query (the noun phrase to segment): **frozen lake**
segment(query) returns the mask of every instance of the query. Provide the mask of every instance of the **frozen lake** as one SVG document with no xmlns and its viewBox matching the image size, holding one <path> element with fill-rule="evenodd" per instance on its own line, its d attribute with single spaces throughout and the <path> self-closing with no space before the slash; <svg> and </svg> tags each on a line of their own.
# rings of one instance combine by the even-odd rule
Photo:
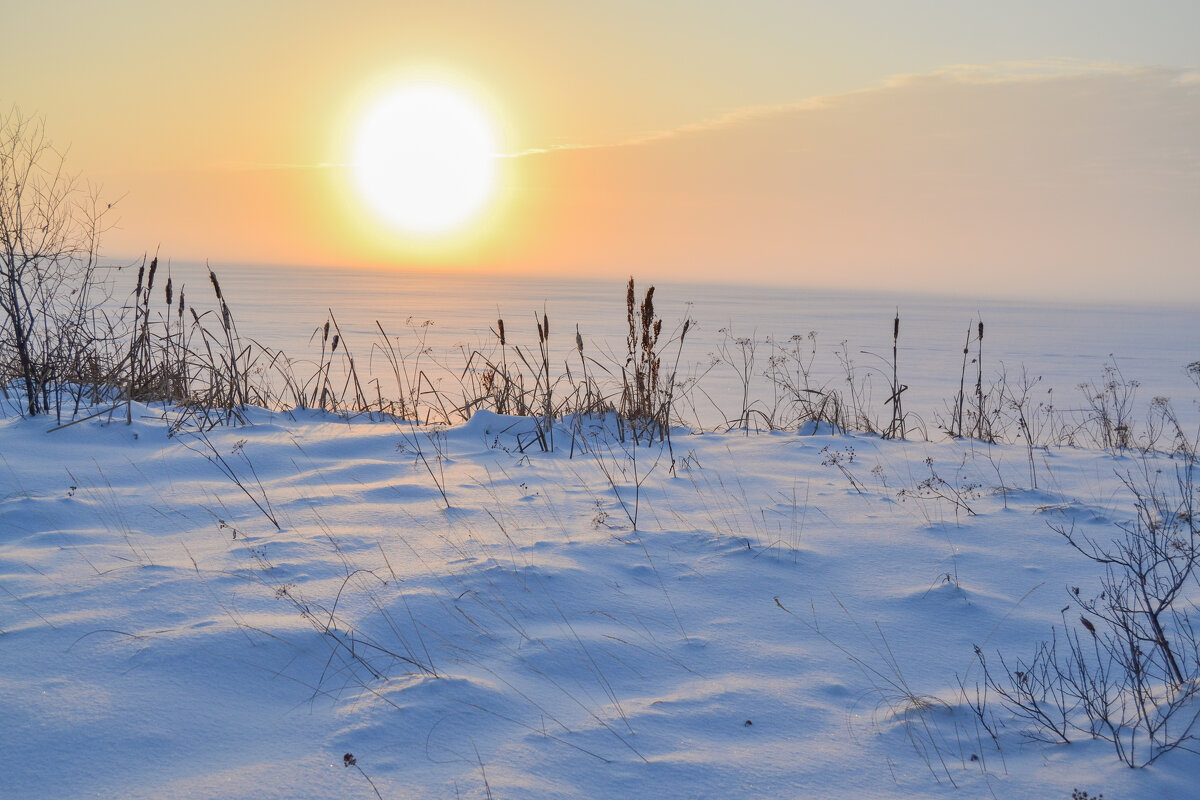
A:
<svg viewBox="0 0 1200 800">
<path fill-rule="evenodd" d="M 1187 374 L 1186 365 L 1200 360 L 1200 316 L 1193 308 L 1036 303 L 987 298 L 829 291 L 800 288 L 669 283 L 657 283 L 655 305 L 664 322 L 662 339 L 677 335 L 685 317 L 693 320 L 680 356 L 680 376 L 702 376 L 684 411 L 708 427 L 740 415 L 744 358 L 738 338 L 754 342 L 749 397 L 769 406 L 774 389 L 764 374 L 777 350 L 768 340 L 794 349 L 798 345 L 811 366 L 812 385 L 844 386 L 847 356 L 868 388 L 881 418 L 891 358 L 893 316 L 900 314 L 899 373 L 906 411 L 917 414 L 932 432 L 958 390 L 965 336 L 980 318 L 984 321 L 983 360 L 985 385 L 1006 368 L 1011 383 L 1023 366 L 1031 378 L 1043 377 L 1033 394 L 1064 410 L 1084 405 L 1080 383 L 1102 381 L 1106 364 L 1114 358 L 1125 379 L 1138 382 L 1136 418 L 1141 424 L 1154 397 L 1167 397 L 1189 427 L 1200 421 L 1196 402 L 1200 393 Z M 293 267 L 214 265 L 242 335 L 298 358 L 315 358 L 312 337 L 331 309 L 360 366 L 380 376 L 385 397 L 389 386 L 369 345 L 378 339 L 377 321 L 404 349 L 413 350 L 422 336 L 430 359 L 449 371 L 462 371 L 465 352 L 478 348 L 494 352 L 496 319 L 504 318 L 508 342 L 537 350 L 536 314 L 549 316 L 551 353 L 557 365 L 578 365 L 574 335 L 577 325 L 589 355 L 614 366 L 624 362 L 626 323 L 624 282 L 464 274 Z M 211 306 L 212 291 L 202 265 L 171 265 L 175 285 L 185 284 L 189 303 L 200 309 Z M 974 366 L 967 373 L 968 388 L 974 383 Z M 639 300 L 649 282 L 638 281 Z M 673 361 L 677 347 L 665 349 Z M 134 281 L 121 275 L 122 287 Z"/>
</svg>

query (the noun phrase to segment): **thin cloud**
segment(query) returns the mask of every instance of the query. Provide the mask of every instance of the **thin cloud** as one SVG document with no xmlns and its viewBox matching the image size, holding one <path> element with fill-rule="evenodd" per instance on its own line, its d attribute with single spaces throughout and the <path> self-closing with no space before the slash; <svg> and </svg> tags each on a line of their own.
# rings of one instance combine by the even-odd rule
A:
<svg viewBox="0 0 1200 800">
<path fill-rule="evenodd" d="M 615 142 L 565 144 L 531 148 L 512 153 L 498 154 L 499 158 L 520 158 L 564 151 L 607 149 L 642 146 L 695 134 L 726 129 L 778 116 L 827 108 L 850 99 L 935 80 L 948 81 L 959 84 L 989 85 L 1049 81 L 1075 77 L 1102 75 L 1177 75 L 1171 81 L 1183 85 L 1200 84 L 1200 72 L 1174 70 L 1108 62 L 1092 62 L 1066 58 L 1002 62 L 991 65 L 957 64 L 922 73 L 902 73 L 891 76 L 879 86 L 843 93 L 817 96 L 793 102 L 736 108 L 713 118 L 668 129 L 648 132 Z"/>
<path fill-rule="evenodd" d="M 1103 75 L 1152 75 L 1171 76 L 1167 81 L 1177 85 L 1200 85 L 1200 72 L 1105 62 L 1092 62 L 1066 58 L 1002 62 L 995 64 L 956 64 L 921 73 L 903 73 L 890 76 L 879 86 L 843 93 L 817 96 L 792 102 L 735 108 L 712 118 L 667 129 L 646 132 L 617 141 L 602 143 L 570 143 L 527 148 L 519 151 L 494 154 L 497 159 L 517 159 L 569 151 L 597 150 L 637 147 L 703 133 L 728 129 L 778 116 L 828 108 L 850 99 L 938 80 L 959 84 L 990 85 L 1050 81 L 1076 77 Z M 201 169 L 228 171 L 270 171 L 339 169 L 351 167 L 350 163 L 325 162 L 313 163 L 275 163 L 221 162 Z"/>
<path fill-rule="evenodd" d="M 615 142 L 568 144 L 528 149 L 498 156 L 504 158 L 518 158 L 564 151 L 623 148 L 639 146 L 677 138 L 692 134 L 730 128 L 757 120 L 797 111 L 818 109 L 830 98 L 817 97 L 797 102 L 743 107 L 729 111 L 708 120 L 685 124 L 675 128 L 648 132 Z"/>
</svg>

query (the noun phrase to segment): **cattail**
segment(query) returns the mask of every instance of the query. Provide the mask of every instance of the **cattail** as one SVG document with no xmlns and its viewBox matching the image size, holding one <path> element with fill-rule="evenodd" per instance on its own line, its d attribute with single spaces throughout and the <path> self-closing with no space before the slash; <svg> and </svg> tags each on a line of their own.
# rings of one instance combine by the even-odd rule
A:
<svg viewBox="0 0 1200 800">
<path fill-rule="evenodd" d="M 222 322 L 224 330 L 228 332 L 231 328 L 231 313 L 228 305 L 222 302 Z"/>
<path fill-rule="evenodd" d="M 984 324 L 981 319 L 978 324 L 978 337 L 979 341 L 982 341 L 984 334 Z"/>
<path fill-rule="evenodd" d="M 223 301 L 223 295 L 217 278 L 214 272 L 210 268 L 209 272 L 210 280 L 218 299 Z"/>
<path fill-rule="evenodd" d="M 543 322 L 545 338 L 548 339 L 549 335 L 549 326 L 548 317 L 544 312 L 543 317 Z"/>
<path fill-rule="evenodd" d="M 680 342 L 682 343 L 689 329 L 690 325 L 690 319 L 685 319 L 681 333 L 680 338 Z"/>
<path fill-rule="evenodd" d="M 498 319 L 498 334 L 500 342 L 503 348 L 506 344 L 506 340 L 504 324 L 503 319 Z"/>
<path fill-rule="evenodd" d="M 339 335 L 335 333 L 332 340 L 331 347 L 331 352 L 333 352 L 337 349 L 340 339 Z"/>
<path fill-rule="evenodd" d="M 900 326 L 900 318 L 897 309 L 896 315 L 894 319 L 893 337 L 894 342 L 898 341 L 898 337 Z"/>
<path fill-rule="evenodd" d="M 153 286 L 157 267 L 157 256 L 150 263 L 146 289 L 148 296 Z"/>
<path fill-rule="evenodd" d="M 633 360 L 637 342 L 636 312 L 636 300 L 634 280 L 631 275 L 627 287 L 626 298 L 628 331 L 627 342 L 627 351 L 628 353 L 627 364 Z"/>
<path fill-rule="evenodd" d="M 179 318 L 182 318 L 184 311 L 185 306 L 184 289 L 182 286 L 179 293 L 178 309 L 177 313 Z"/>
<path fill-rule="evenodd" d="M 168 310 L 172 304 L 173 296 L 172 278 L 168 277 L 167 283 L 165 287 L 165 302 Z"/>
<path fill-rule="evenodd" d="M 135 292 L 135 297 L 140 298 L 142 292 L 144 275 L 145 273 L 145 265 L 139 266 L 139 268 Z"/>
<path fill-rule="evenodd" d="M 324 325 L 323 330 L 323 341 L 328 341 L 329 337 L 329 333 L 330 325 L 329 321 L 327 320 Z"/>
<path fill-rule="evenodd" d="M 578 352 L 582 355 L 583 351 L 583 341 L 580 333 L 578 323 L 577 327 L 575 339 Z"/>
<path fill-rule="evenodd" d="M 642 339 L 643 348 L 648 350 L 652 348 L 654 343 L 652 337 L 654 314 L 653 295 L 656 287 L 650 286 L 647 291 L 641 307 Z"/>
</svg>

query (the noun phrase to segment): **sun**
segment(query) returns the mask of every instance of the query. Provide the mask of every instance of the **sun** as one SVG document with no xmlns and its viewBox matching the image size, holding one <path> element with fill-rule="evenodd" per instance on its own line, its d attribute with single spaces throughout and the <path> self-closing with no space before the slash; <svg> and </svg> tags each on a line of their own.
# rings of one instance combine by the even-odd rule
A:
<svg viewBox="0 0 1200 800">
<path fill-rule="evenodd" d="M 353 144 L 352 172 L 357 190 L 371 210 L 388 224 L 406 233 L 426 236 L 447 234 L 461 229 L 479 215 L 495 193 L 497 145 L 493 127 L 479 105 L 457 90 L 438 84 L 416 84 L 393 90 L 375 103 L 361 120 Z"/>
</svg>

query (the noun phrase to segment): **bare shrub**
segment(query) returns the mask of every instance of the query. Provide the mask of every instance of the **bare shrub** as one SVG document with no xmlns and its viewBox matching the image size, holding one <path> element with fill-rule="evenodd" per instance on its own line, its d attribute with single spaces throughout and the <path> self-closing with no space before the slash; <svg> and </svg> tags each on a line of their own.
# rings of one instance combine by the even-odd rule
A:
<svg viewBox="0 0 1200 800">
<path fill-rule="evenodd" d="M 25 117 L 15 109 L 0 117 L 0 385 L 17 380 L 24 395 L 23 409 L 32 416 L 51 410 L 51 389 L 96 356 L 87 351 L 101 339 L 98 309 L 102 301 L 97 284 L 99 243 L 111 205 L 101 205 L 95 193 L 86 191 L 65 170 L 65 159 L 46 138 L 42 121 Z"/>
<path fill-rule="evenodd" d="M 1079 735 L 1110 741 L 1119 759 L 1130 766 L 1145 766 L 1174 749 L 1196 750 L 1195 727 L 1200 714 L 1200 641 L 1195 626 L 1197 618 L 1196 592 L 1200 587 L 1200 523 L 1195 516 L 1197 497 L 1194 465 L 1190 459 L 1177 464 L 1171 479 L 1147 464 L 1140 474 L 1121 477 L 1133 498 L 1134 518 L 1118 524 L 1119 533 L 1107 544 L 1071 526 L 1053 527 L 1075 550 L 1104 569 L 1097 592 L 1087 595 L 1078 587 L 1070 588 L 1070 602 L 1063 610 L 1063 630 L 1037 646 L 1032 658 L 1008 662 L 1000 655 L 1000 670 L 991 669 L 978 646 L 976 652 L 988 685 L 1033 738 L 1066 742 Z M 1077 623 L 1066 616 L 1074 605 Z"/>
</svg>

